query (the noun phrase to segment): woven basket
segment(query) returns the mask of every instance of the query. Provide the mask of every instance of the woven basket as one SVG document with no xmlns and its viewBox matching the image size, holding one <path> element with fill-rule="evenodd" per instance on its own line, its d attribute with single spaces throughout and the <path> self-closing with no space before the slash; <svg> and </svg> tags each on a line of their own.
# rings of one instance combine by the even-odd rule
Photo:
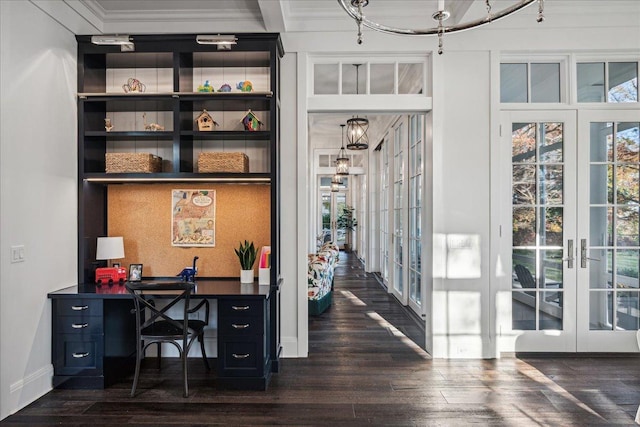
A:
<svg viewBox="0 0 640 427">
<path fill-rule="evenodd" d="M 198 173 L 204 173 L 227 172 L 234 173 L 249 173 L 249 160 L 246 154 L 239 152 L 200 152 L 198 158 Z"/>
<path fill-rule="evenodd" d="M 162 158 L 149 153 L 106 153 L 106 173 L 157 173 L 162 172 Z"/>
</svg>

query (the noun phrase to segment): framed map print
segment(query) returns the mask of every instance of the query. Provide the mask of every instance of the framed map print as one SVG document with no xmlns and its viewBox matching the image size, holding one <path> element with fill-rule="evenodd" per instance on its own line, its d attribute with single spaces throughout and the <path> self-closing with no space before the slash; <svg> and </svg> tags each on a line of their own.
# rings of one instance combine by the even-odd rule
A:
<svg viewBox="0 0 640 427">
<path fill-rule="evenodd" d="M 215 247 L 215 209 L 216 203 L 215 190 L 178 190 L 174 189 L 172 192 L 172 228 L 171 232 L 172 240 L 172 246 L 193 247 Z"/>
</svg>

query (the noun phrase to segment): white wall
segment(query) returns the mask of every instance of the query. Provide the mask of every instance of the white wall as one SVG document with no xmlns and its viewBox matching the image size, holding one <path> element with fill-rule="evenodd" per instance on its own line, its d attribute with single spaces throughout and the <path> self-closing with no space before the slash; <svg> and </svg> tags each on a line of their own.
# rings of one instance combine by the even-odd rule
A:
<svg viewBox="0 0 640 427">
<path fill-rule="evenodd" d="M 5 418 L 51 389 L 51 312 L 47 292 L 76 283 L 77 259 L 77 219 L 76 104 L 75 99 L 76 77 L 76 43 L 73 35 L 28 1 L 1 1 L 0 6 L 1 96 L 0 109 L 0 395 L 0 418 Z M 10 246 L 25 245 L 25 262 L 10 263 Z"/>
</svg>

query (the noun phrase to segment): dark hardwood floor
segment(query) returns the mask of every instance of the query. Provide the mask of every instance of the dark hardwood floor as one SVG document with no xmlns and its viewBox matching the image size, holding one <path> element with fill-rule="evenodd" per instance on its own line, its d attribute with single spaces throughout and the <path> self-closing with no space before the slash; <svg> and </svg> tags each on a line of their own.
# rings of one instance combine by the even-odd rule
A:
<svg viewBox="0 0 640 427">
<path fill-rule="evenodd" d="M 137 398 L 129 398 L 131 380 L 124 381 L 104 390 L 54 390 L 0 423 L 4 425 L 19 424 L 25 426 L 63 425 L 74 426 L 137 425 L 160 426 L 255 425 L 321 425 L 344 426 L 364 425 L 449 426 L 479 425 L 486 426 L 581 426 L 634 425 L 635 413 L 640 403 L 640 359 L 636 357 L 533 357 L 492 360 L 432 360 L 410 337 L 422 344 L 425 336 L 413 319 L 388 295 L 371 275 L 365 273 L 353 257 L 343 254 L 336 274 L 334 302 L 330 310 L 309 320 L 309 359 L 283 359 L 281 373 L 274 375 L 268 391 L 229 391 L 216 387 L 215 372 L 207 374 L 197 357 L 189 367 L 190 397 L 182 398 L 178 363 L 166 361 L 162 372 L 150 368 L 143 372 Z"/>
</svg>

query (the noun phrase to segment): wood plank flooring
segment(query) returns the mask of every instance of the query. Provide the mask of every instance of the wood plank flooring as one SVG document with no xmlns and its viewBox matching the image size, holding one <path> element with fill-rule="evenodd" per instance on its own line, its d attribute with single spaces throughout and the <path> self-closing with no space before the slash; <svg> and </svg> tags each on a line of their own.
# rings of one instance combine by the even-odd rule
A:
<svg viewBox="0 0 640 427">
<path fill-rule="evenodd" d="M 632 425 L 640 400 L 640 359 L 636 357 L 533 357 L 492 360 L 432 360 L 420 347 L 425 335 L 413 320 L 351 256 L 343 254 L 336 274 L 334 302 L 330 310 L 309 320 L 309 359 L 283 359 L 281 373 L 274 375 L 268 391 L 231 391 L 216 387 L 215 371 L 207 375 L 199 359 L 194 359 L 189 372 L 190 398 L 182 398 L 178 363 L 166 361 L 162 371 L 150 369 L 143 372 L 137 398 L 129 398 L 131 380 L 124 381 L 104 390 L 54 390 L 27 407 L 2 421 L 2 425 L 42 426 L 55 425 L 80 426 L 124 426 L 296 425 L 341 426 L 375 425 L 430 426 L 587 426 Z"/>
</svg>

